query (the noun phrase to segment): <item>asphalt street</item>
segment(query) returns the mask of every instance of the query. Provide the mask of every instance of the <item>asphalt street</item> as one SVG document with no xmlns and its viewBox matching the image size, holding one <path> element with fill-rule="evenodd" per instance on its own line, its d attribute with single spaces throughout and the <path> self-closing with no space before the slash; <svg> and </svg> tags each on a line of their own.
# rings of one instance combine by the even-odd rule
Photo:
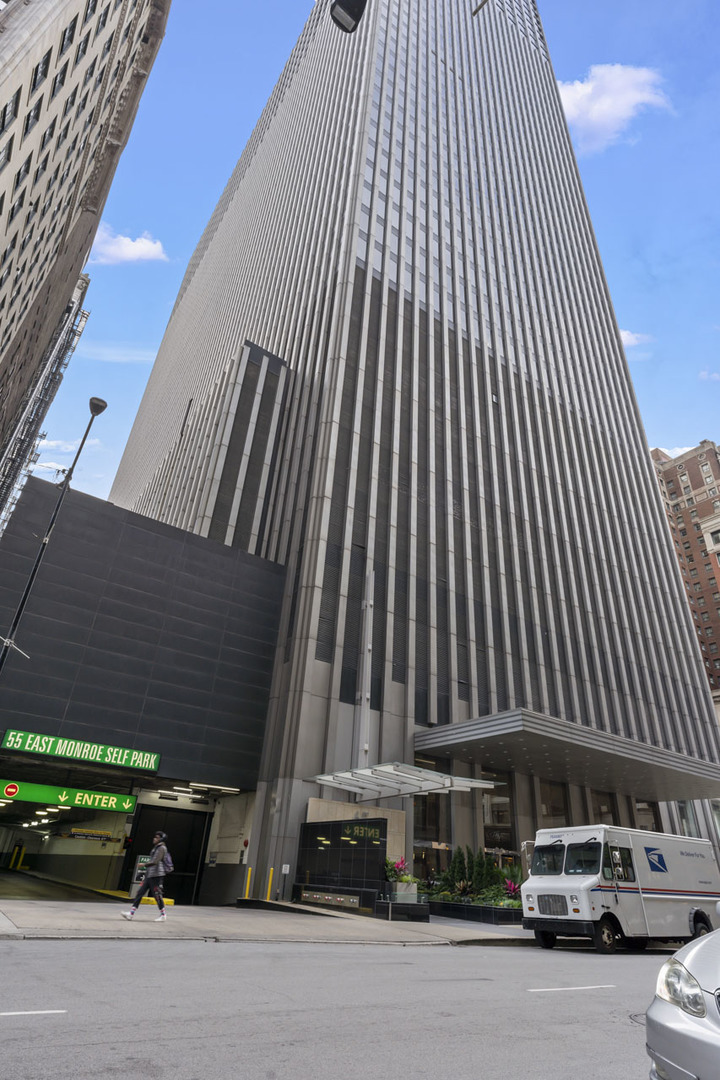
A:
<svg viewBox="0 0 720 1080">
<path fill-rule="evenodd" d="M 18 1080 L 103 1080 L 139 1078 L 159 1080 L 354 1080 L 401 1075 L 424 1080 L 575 1080 L 591 1072 L 631 1080 L 644 1080 L 649 1072 L 644 1046 L 644 1017 L 664 955 L 657 953 L 601 956 L 588 949 L 544 951 L 532 948 L 326 944 L 282 942 L 8 940 L 0 942 L 3 989 L 0 1001 L 1 1076 Z"/>
</svg>

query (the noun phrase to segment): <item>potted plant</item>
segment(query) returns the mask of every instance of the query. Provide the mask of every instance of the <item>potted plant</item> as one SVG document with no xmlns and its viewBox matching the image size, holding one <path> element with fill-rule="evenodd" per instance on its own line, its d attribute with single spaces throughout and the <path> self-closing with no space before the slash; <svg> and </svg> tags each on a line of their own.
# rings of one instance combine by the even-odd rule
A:
<svg viewBox="0 0 720 1080">
<path fill-rule="evenodd" d="M 412 902 L 417 896 L 417 889 L 418 879 L 411 874 L 403 856 L 396 862 L 388 858 L 385 862 L 385 870 L 386 878 L 391 887 L 391 893 L 407 902 Z"/>
</svg>

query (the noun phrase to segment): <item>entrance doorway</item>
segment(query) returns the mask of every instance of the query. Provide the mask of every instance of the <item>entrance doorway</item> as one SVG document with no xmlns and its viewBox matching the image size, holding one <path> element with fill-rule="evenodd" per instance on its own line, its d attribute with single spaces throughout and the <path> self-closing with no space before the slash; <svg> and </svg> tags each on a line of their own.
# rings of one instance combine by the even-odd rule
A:
<svg viewBox="0 0 720 1080">
<path fill-rule="evenodd" d="M 196 903 L 199 892 L 212 814 L 192 811 L 160 807 L 156 805 L 140 804 L 136 810 L 131 837 L 131 844 L 127 851 L 119 888 L 129 891 L 135 861 L 139 855 L 144 855 L 150 852 L 154 835 L 159 831 L 167 833 L 168 838 L 167 845 L 174 861 L 174 871 L 168 879 L 165 891 L 167 896 L 179 904 L 190 905 Z"/>
</svg>

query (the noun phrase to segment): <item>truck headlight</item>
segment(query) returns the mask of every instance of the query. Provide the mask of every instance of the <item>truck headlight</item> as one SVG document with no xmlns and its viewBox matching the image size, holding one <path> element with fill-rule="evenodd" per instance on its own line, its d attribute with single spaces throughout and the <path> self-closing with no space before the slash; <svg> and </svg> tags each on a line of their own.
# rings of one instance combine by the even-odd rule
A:
<svg viewBox="0 0 720 1080">
<path fill-rule="evenodd" d="M 677 1006 L 690 1015 L 701 1017 L 706 1017 L 706 1007 L 701 987 L 695 979 L 678 960 L 670 958 L 663 966 L 659 972 L 656 989 L 657 996 Z"/>
<path fill-rule="evenodd" d="M 570 897 L 570 901 L 571 905 L 573 905 L 577 906 L 579 904 L 579 900 L 577 895 L 571 895 Z"/>
<path fill-rule="evenodd" d="M 525 899 L 527 903 L 532 904 L 534 903 L 534 898 L 532 894 L 525 893 Z"/>
</svg>

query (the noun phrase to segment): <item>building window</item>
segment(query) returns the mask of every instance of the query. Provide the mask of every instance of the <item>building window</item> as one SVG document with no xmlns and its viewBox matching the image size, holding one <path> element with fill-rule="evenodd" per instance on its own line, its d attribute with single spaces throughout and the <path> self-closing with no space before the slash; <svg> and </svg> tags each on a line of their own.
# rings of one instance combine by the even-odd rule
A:
<svg viewBox="0 0 720 1080">
<path fill-rule="evenodd" d="M 100 17 L 98 21 L 97 27 L 95 33 L 95 37 L 96 39 L 104 29 L 107 24 L 110 8 L 109 3 L 105 8 Z"/>
<path fill-rule="evenodd" d="M 114 32 L 108 38 L 103 48 L 101 56 L 101 61 L 105 58 L 111 50 L 114 37 Z"/>
<path fill-rule="evenodd" d="M 16 234 L 6 248 L 2 255 L 0 262 L 0 266 L 5 266 L 13 253 L 17 242 L 18 234 Z"/>
<path fill-rule="evenodd" d="M 83 25 L 85 25 L 89 20 L 96 13 L 98 4 L 98 0 L 87 0 L 84 18 L 83 19 Z"/>
<path fill-rule="evenodd" d="M 0 135 L 6 130 L 18 115 L 20 102 L 20 91 L 19 89 L 0 111 Z"/>
<path fill-rule="evenodd" d="M 63 108 L 63 118 L 67 116 L 70 111 L 73 107 L 77 98 L 78 89 L 79 88 L 75 87 L 67 99 L 65 104 Z"/>
<path fill-rule="evenodd" d="M 566 785 L 558 782 L 540 780 L 540 814 L 542 821 L 542 827 L 556 828 L 569 825 L 569 819 L 567 793 Z"/>
<path fill-rule="evenodd" d="M 83 80 L 83 86 L 86 86 L 90 82 L 94 75 L 96 66 L 96 58 L 94 58 L 85 73 Z"/>
<path fill-rule="evenodd" d="M 658 832 L 662 831 L 659 809 L 657 803 L 639 800 L 635 800 L 635 828 Z"/>
<path fill-rule="evenodd" d="M 52 50 L 49 50 L 42 59 L 36 66 L 33 72 L 30 89 L 30 93 L 33 94 L 46 78 L 48 74 L 50 66 L 51 54 Z"/>
<path fill-rule="evenodd" d="M 0 148 L 0 173 L 3 170 L 10 160 L 12 152 L 13 138 L 11 137 L 7 142 L 4 147 Z"/>
<path fill-rule="evenodd" d="M 78 18 L 76 15 L 63 33 L 60 48 L 60 56 L 62 56 L 71 46 L 74 40 L 77 26 Z"/>
<path fill-rule="evenodd" d="M 51 100 L 54 99 L 63 87 L 66 79 L 68 68 L 68 64 L 67 61 L 62 68 L 55 76 L 53 80 L 51 94 Z"/>
<path fill-rule="evenodd" d="M 44 174 L 46 172 L 49 162 L 49 154 L 46 154 L 44 158 L 40 162 L 36 170 L 34 178 L 33 185 L 35 185 Z"/>
<path fill-rule="evenodd" d="M 90 33 L 88 32 L 78 45 L 74 64 L 75 68 L 86 55 L 89 45 L 90 37 Z"/>
<path fill-rule="evenodd" d="M 24 189 L 20 195 L 12 205 L 9 212 L 8 221 L 12 222 L 22 208 L 25 201 L 26 192 Z"/>
<path fill-rule="evenodd" d="M 27 177 L 29 175 L 32 157 L 32 153 L 25 160 L 16 174 L 13 187 L 13 192 L 16 192 Z"/>
<path fill-rule="evenodd" d="M 56 126 L 56 119 L 53 119 L 52 123 L 48 127 L 44 133 L 42 139 L 40 149 L 44 150 L 51 140 L 54 134 Z"/>
<path fill-rule="evenodd" d="M 42 97 L 33 107 L 27 115 L 26 118 L 23 131 L 23 138 L 27 136 L 33 129 L 36 125 L 40 117 L 42 105 Z"/>
<path fill-rule="evenodd" d="M 690 801 L 677 801 L 677 805 L 680 822 L 681 835 L 689 837 L 701 838 L 701 834 L 699 830 L 694 808 Z"/>
<path fill-rule="evenodd" d="M 68 137 L 70 125 L 70 121 L 68 121 L 63 129 L 60 133 L 58 137 L 56 148 L 56 152 L 64 143 Z"/>
<path fill-rule="evenodd" d="M 594 824 L 619 825 L 616 799 L 614 793 L 591 790 L 591 802 L 592 810 L 591 819 Z"/>
</svg>

